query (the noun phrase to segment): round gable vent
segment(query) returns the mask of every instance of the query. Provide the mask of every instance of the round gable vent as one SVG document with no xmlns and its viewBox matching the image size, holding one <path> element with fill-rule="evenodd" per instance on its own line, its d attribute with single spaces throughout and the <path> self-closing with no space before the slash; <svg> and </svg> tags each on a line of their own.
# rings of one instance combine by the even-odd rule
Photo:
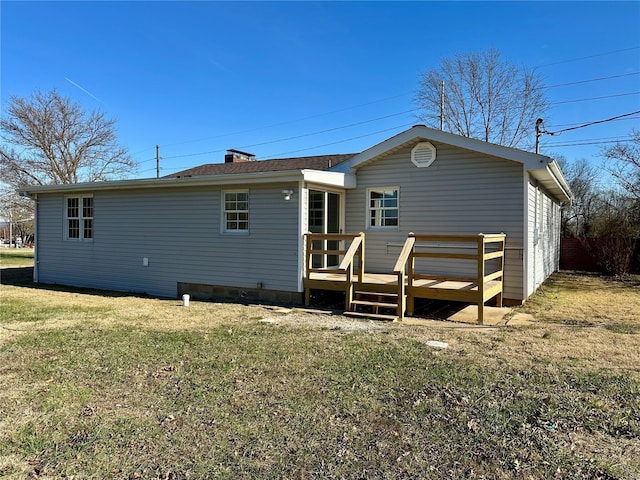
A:
<svg viewBox="0 0 640 480">
<path fill-rule="evenodd" d="M 435 161 L 436 157 L 436 148 L 429 142 L 421 142 L 416 144 L 411 151 L 411 160 L 414 165 L 419 168 L 427 167 Z"/>
</svg>

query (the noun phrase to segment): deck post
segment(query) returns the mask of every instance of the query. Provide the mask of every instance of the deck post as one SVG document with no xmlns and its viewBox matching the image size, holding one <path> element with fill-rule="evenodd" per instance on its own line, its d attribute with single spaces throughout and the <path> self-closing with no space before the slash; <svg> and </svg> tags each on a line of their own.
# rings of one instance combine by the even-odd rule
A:
<svg viewBox="0 0 640 480">
<path fill-rule="evenodd" d="M 401 321 L 404 319 L 405 305 L 406 307 L 405 293 L 404 270 L 401 270 L 398 274 L 398 287 L 397 312 L 398 320 Z"/>
<path fill-rule="evenodd" d="M 365 240 L 364 242 L 365 233 L 360 231 L 359 235 L 361 239 L 358 255 L 358 281 L 363 284 L 364 280 L 364 276 L 365 270 L 364 264 L 365 260 Z"/>
<path fill-rule="evenodd" d="M 305 236 L 305 277 L 307 280 L 310 279 L 311 262 L 311 244 L 312 242 L 310 238 L 311 232 L 307 232 L 304 236 Z M 310 288 L 305 285 L 305 299 L 304 297 L 305 306 L 310 306 Z"/>
<path fill-rule="evenodd" d="M 346 287 L 345 296 L 346 294 L 345 303 L 345 311 L 351 311 L 352 302 L 353 298 L 354 291 L 353 276 L 353 263 L 351 262 L 348 267 L 346 273 Z"/>
<path fill-rule="evenodd" d="M 484 234 L 478 234 L 477 273 L 478 303 L 478 324 L 483 324 L 484 296 L 485 258 L 485 249 Z"/>
<path fill-rule="evenodd" d="M 504 261 L 505 239 L 504 232 L 501 231 L 502 239 L 499 243 L 500 245 L 500 249 L 503 255 L 498 258 L 498 270 L 502 272 L 504 271 Z M 503 286 L 496 298 L 497 306 L 501 308 L 503 306 L 502 301 L 503 303 Z M 500 278 L 502 285 L 504 285 L 504 278 L 502 275 Z"/>
</svg>

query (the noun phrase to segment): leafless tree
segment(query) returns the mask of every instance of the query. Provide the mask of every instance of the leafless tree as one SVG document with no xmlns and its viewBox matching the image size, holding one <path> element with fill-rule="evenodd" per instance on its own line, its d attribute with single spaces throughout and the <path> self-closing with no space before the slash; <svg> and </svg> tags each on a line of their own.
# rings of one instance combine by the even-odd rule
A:
<svg viewBox="0 0 640 480">
<path fill-rule="evenodd" d="M 601 167 L 582 159 L 572 163 L 561 157 L 556 157 L 560 162 L 564 174 L 571 189 L 573 196 L 572 202 L 564 206 L 562 213 L 562 235 L 572 237 L 585 237 L 591 235 L 594 222 L 603 206 L 600 183 Z"/>
<path fill-rule="evenodd" d="M 612 146 L 603 149 L 602 154 L 605 158 L 607 162 L 607 170 L 614 178 L 623 191 L 638 202 L 640 202 L 640 131 L 634 129 L 631 133 L 632 139 L 626 142 L 619 142 Z"/>
<path fill-rule="evenodd" d="M 34 212 L 33 203 L 30 199 L 19 196 L 16 191 L 6 184 L 0 184 L 0 218 L 12 225 L 4 229 L 0 234 L 1 238 L 20 237 L 26 241 L 34 232 L 34 225 L 33 216 Z"/>
<path fill-rule="evenodd" d="M 62 96 L 55 90 L 47 93 L 37 92 L 28 98 L 11 97 L 5 118 L 0 119 L 0 173 L 4 182 L 14 188 L 29 185 L 63 184 L 82 182 L 92 182 L 123 177 L 135 169 L 136 164 L 128 154 L 126 148 L 118 146 L 114 120 L 106 117 L 105 113 L 97 111 L 87 114 L 80 105 Z"/>
<path fill-rule="evenodd" d="M 530 140 L 529 146 L 533 144 L 535 124 L 536 119 L 542 116 L 548 105 L 544 92 L 542 80 L 533 70 L 522 68 L 501 59 L 499 51 L 494 48 L 484 52 L 477 52 L 459 55 L 441 60 L 439 68 L 430 70 L 420 76 L 416 102 L 422 109 L 419 118 L 430 126 L 439 128 L 442 104 L 444 130 L 461 135 L 511 147 L 521 147 Z M 443 83 L 444 81 L 444 97 L 442 102 Z"/>
</svg>

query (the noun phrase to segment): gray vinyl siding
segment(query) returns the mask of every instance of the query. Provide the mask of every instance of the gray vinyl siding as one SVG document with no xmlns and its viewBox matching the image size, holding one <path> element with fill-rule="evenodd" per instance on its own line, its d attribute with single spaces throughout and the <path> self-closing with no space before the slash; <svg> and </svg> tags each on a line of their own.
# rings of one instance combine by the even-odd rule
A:
<svg viewBox="0 0 640 480">
<path fill-rule="evenodd" d="M 537 186 L 532 180 L 528 182 L 528 230 L 529 234 L 528 257 L 529 270 L 528 275 L 528 295 L 530 295 L 559 267 L 560 231 L 561 216 L 559 203 L 552 198 L 545 190 Z"/>
<path fill-rule="evenodd" d="M 435 143 L 438 158 L 428 168 L 417 168 L 410 162 L 410 147 L 362 166 L 357 170 L 357 189 L 347 191 L 346 232 L 366 231 L 365 268 L 371 272 L 391 272 L 407 234 L 412 231 L 418 234 L 470 234 L 503 232 L 507 234 L 505 262 L 505 298 L 523 300 L 523 253 L 525 228 L 523 223 L 524 201 L 525 196 L 522 164 L 481 154 L 442 144 Z M 393 230 L 367 229 L 367 189 L 373 187 L 399 187 L 399 229 Z M 435 274 L 475 274 L 475 266 L 468 263 L 450 261 L 433 264 Z"/>
<path fill-rule="evenodd" d="M 275 184 L 271 185 L 224 187 L 228 191 L 249 189 L 249 234 L 221 233 L 222 201 L 220 188 L 202 188 L 123 191 L 98 191 L 94 193 L 94 240 L 90 242 L 64 241 L 64 195 L 40 195 L 39 200 L 38 236 L 39 254 L 39 282 L 124 291 L 141 292 L 164 297 L 176 297 L 178 282 L 253 288 L 260 282 L 265 289 L 298 292 L 298 201 L 283 201 L 282 188 L 295 188 L 296 184 Z M 143 257 L 148 258 L 148 266 L 143 266 Z"/>
</svg>

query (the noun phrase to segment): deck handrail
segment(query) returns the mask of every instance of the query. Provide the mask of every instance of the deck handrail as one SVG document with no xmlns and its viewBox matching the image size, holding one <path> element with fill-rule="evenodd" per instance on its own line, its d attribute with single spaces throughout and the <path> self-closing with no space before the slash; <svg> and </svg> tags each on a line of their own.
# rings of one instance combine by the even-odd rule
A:
<svg viewBox="0 0 640 480">
<path fill-rule="evenodd" d="M 338 268 L 340 270 L 346 270 L 353 261 L 355 256 L 360 254 L 361 247 L 364 241 L 364 233 L 360 232 L 358 236 L 354 237 L 340 264 Z M 361 264 L 363 263 L 362 258 L 359 258 Z"/>
<path fill-rule="evenodd" d="M 416 238 L 414 234 L 410 233 L 405 242 L 402 250 L 398 258 L 394 267 L 393 273 L 397 274 L 404 270 L 409 257 L 413 250 L 415 244 Z"/>
<path fill-rule="evenodd" d="M 312 255 L 329 254 L 338 255 L 343 257 L 338 267 L 333 272 L 346 274 L 348 270 L 353 268 L 354 258 L 358 256 L 358 280 L 362 281 L 364 274 L 364 233 L 352 234 L 337 234 L 333 233 L 327 234 L 309 232 L 305 234 L 306 240 L 306 277 L 308 278 L 310 273 L 315 272 L 327 271 L 327 269 L 320 269 L 311 267 L 311 259 Z M 348 250 L 340 249 L 331 250 L 323 248 L 313 249 L 313 241 L 325 241 L 323 240 L 345 241 L 352 240 Z"/>
<path fill-rule="evenodd" d="M 414 249 L 416 238 L 412 231 L 408 236 L 394 267 L 393 273 L 398 276 L 398 288 L 397 292 L 398 298 L 397 317 L 401 320 L 403 320 L 406 307 L 405 282 L 404 276 L 407 263 L 409 263 L 409 282 L 411 285 L 413 270 L 413 261 L 412 254 L 414 253 Z"/>
<path fill-rule="evenodd" d="M 320 273 L 333 272 L 345 275 L 346 291 L 346 309 L 350 310 L 353 299 L 354 291 L 354 262 L 356 255 L 358 258 L 358 270 L 357 274 L 358 282 L 362 283 L 364 280 L 364 240 L 365 234 L 362 232 L 356 235 L 352 234 L 328 234 L 312 233 L 310 232 L 306 234 L 305 278 L 310 280 L 310 275 L 315 272 Z M 321 254 L 329 254 L 344 255 L 337 269 L 320 269 L 312 267 L 312 256 Z M 324 240 L 344 241 L 351 240 L 350 247 L 346 250 L 341 249 L 331 250 L 324 247 L 317 249 L 313 248 L 313 241 L 326 241 Z M 310 291 L 307 287 L 305 290 L 305 304 L 309 304 L 310 298 Z"/>
</svg>

